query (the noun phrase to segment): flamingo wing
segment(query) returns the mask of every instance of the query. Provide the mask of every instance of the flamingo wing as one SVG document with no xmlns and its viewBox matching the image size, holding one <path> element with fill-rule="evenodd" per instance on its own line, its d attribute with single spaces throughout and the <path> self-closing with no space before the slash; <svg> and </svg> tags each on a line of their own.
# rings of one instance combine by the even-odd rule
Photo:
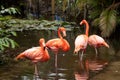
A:
<svg viewBox="0 0 120 80">
<path fill-rule="evenodd" d="M 24 56 L 29 59 L 34 61 L 35 60 L 41 60 L 43 56 L 44 53 L 42 51 L 44 50 L 41 50 L 41 47 L 32 47 L 34 48 L 27 49 L 27 50 L 23 52 Z"/>
<path fill-rule="evenodd" d="M 70 45 L 67 40 L 63 39 L 62 41 L 62 45 L 61 46 L 63 51 L 67 51 L 70 50 Z"/>
<path fill-rule="evenodd" d="M 88 40 L 89 45 L 91 45 L 95 47 L 98 47 L 103 45 L 109 48 L 109 45 L 105 42 L 103 38 L 97 35 L 91 35 Z"/>
<path fill-rule="evenodd" d="M 57 38 L 56 39 L 52 39 L 47 42 L 46 41 L 46 46 L 52 50 L 59 50 L 57 49 L 61 48 L 62 43 L 61 40 L 62 39 Z"/>
</svg>

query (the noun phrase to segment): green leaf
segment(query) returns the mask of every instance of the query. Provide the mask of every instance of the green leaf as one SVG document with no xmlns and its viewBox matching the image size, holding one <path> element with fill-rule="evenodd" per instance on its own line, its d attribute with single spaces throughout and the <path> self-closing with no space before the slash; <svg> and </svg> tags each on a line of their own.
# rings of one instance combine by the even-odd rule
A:
<svg viewBox="0 0 120 80">
<path fill-rule="evenodd" d="M 8 38 L 4 38 L 4 46 L 6 47 L 10 47 L 10 44 Z"/>
<path fill-rule="evenodd" d="M 1 45 L 0 46 L 0 50 L 4 51 L 2 50 L 6 49 Z"/>
<path fill-rule="evenodd" d="M 116 26 L 116 16 L 117 12 L 114 10 L 106 10 L 102 12 L 100 16 L 100 21 L 99 25 L 102 32 L 102 36 L 107 37 L 111 36 L 110 35 L 114 30 Z"/>
<path fill-rule="evenodd" d="M 17 36 L 16 32 L 12 32 L 14 31 L 10 32 L 13 36 Z"/>
</svg>

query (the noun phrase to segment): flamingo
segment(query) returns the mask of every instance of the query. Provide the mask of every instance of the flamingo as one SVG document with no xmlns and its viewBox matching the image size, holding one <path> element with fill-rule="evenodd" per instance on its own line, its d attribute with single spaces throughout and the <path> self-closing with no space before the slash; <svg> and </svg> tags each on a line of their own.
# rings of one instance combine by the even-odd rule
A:
<svg viewBox="0 0 120 80">
<path fill-rule="evenodd" d="M 45 45 L 45 41 L 44 38 L 41 38 L 39 41 L 40 47 L 34 47 L 26 50 L 18 55 L 15 59 L 16 60 L 26 58 L 30 60 L 34 63 L 35 67 L 35 76 L 38 76 L 37 63 L 40 62 L 45 62 L 49 60 L 50 58 L 50 57 L 47 50 Z"/>
<path fill-rule="evenodd" d="M 85 52 L 87 45 L 88 41 L 88 37 L 89 25 L 87 21 L 86 20 L 82 20 L 80 23 L 80 25 L 85 24 L 86 26 L 86 30 L 85 34 L 78 35 L 75 40 L 75 46 L 74 53 L 78 53 L 81 49 L 82 53 L 81 56 L 79 53 L 80 57 L 80 61 L 82 61 L 83 53 Z"/>
<path fill-rule="evenodd" d="M 46 47 L 47 47 L 54 52 L 55 56 L 55 66 L 57 69 L 57 55 L 59 51 L 60 50 L 64 52 L 68 52 L 66 51 L 70 50 L 70 46 L 66 39 L 64 39 L 60 33 L 62 32 L 64 37 L 66 36 L 66 29 L 63 27 L 59 27 L 58 30 L 58 34 L 59 38 L 52 39 L 46 42 Z"/>
<path fill-rule="evenodd" d="M 97 48 L 102 47 L 100 46 L 104 46 L 108 48 L 109 48 L 109 46 L 102 37 L 101 37 L 97 35 L 94 34 L 90 36 L 89 35 L 88 42 L 89 45 L 94 47 L 95 48 L 96 56 L 97 58 L 98 53 Z"/>
</svg>

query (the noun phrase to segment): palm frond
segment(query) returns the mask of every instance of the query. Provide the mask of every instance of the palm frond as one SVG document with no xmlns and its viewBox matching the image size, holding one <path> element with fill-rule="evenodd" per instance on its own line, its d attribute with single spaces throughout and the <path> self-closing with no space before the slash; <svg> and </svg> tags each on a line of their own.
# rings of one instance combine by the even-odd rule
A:
<svg viewBox="0 0 120 80">
<path fill-rule="evenodd" d="M 99 24 L 100 18 L 97 18 L 92 21 L 92 26 L 99 26 Z"/>
<path fill-rule="evenodd" d="M 102 34 L 101 32 L 102 36 L 107 37 L 109 37 L 111 33 L 112 33 L 115 28 L 116 24 L 116 16 L 117 12 L 114 10 L 106 10 L 102 12 L 100 16 L 100 19 L 99 26 L 102 32 Z"/>
</svg>

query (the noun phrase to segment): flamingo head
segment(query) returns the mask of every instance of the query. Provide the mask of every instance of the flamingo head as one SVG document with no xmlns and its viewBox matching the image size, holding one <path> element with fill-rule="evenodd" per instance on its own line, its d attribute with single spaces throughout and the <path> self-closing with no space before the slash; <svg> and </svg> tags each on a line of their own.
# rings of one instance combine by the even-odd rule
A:
<svg viewBox="0 0 120 80">
<path fill-rule="evenodd" d="M 108 48 L 109 48 L 109 45 L 105 42 L 103 42 L 102 45 L 103 45 Z"/>
<path fill-rule="evenodd" d="M 66 37 L 66 29 L 63 27 L 59 27 L 59 30 L 63 33 L 63 37 Z"/>
<path fill-rule="evenodd" d="M 82 20 L 80 23 L 80 25 L 82 25 L 87 22 L 86 20 Z"/>
</svg>

